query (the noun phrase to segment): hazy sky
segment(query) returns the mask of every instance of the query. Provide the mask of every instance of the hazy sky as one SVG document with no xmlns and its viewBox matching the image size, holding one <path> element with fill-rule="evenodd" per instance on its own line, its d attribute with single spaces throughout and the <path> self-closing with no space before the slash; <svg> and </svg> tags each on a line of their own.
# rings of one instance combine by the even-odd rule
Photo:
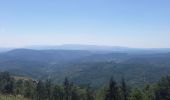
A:
<svg viewBox="0 0 170 100">
<path fill-rule="evenodd" d="M 31 45 L 49 45 L 72 44 L 85 44 L 108 45 L 118 46 L 139 47 L 147 47 L 154 48 L 152 47 L 170 48 L 170 0 L 0 0 L 0 47 L 19 47 Z"/>
</svg>

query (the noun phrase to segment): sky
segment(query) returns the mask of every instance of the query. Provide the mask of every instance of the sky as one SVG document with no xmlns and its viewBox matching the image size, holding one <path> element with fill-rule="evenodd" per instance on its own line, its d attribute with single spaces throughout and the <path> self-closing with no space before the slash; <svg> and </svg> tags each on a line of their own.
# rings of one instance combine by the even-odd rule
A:
<svg viewBox="0 0 170 100">
<path fill-rule="evenodd" d="M 0 47 L 22 47 L 34 45 L 51 45 L 74 44 L 102 45 L 117 46 L 122 46 L 140 48 L 170 48 L 170 0 L 0 0 Z"/>
</svg>

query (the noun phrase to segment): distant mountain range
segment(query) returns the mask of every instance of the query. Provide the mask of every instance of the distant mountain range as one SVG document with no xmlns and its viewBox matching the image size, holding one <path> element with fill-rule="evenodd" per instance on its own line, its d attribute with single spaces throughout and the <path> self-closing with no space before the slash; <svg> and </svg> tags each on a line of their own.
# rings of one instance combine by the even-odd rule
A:
<svg viewBox="0 0 170 100">
<path fill-rule="evenodd" d="M 3 52 L 9 51 L 15 48 L 0 48 L 0 53 Z"/>
<path fill-rule="evenodd" d="M 151 53 L 151 52 L 156 53 L 161 53 L 170 52 L 170 48 L 132 48 L 128 47 L 114 46 L 97 45 L 89 45 L 73 44 L 67 44 L 63 45 L 37 45 L 22 47 L 26 49 L 42 50 L 81 50 L 96 51 L 106 51 L 104 52 L 108 51 L 121 52 L 136 53 L 140 53 L 144 52 Z M 13 49 L 17 49 L 15 48 L 0 48 L 0 52 L 8 51 Z M 20 49 L 19 47 L 18 49 Z"/>
<path fill-rule="evenodd" d="M 132 53 L 163 53 L 170 52 L 170 48 L 132 48 L 128 47 L 114 46 L 97 45 L 89 45 L 73 44 L 64 44 L 66 45 L 61 45 L 51 46 L 47 45 L 47 46 L 42 45 L 38 45 L 26 47 L 24 47 L 29 49 L 44 50 L 50 49 L 57 50 L 83 50 L 94 51 L 98 51 L 111 52 L 109 51 L 114 52 L 121 52 L 125 53 L 123 52 Z"/>
<path fill-rule="evenodd" d="M 114 51 L 112 50 L 116 51 L 118 50 L 121 51 L 127 50 L 132 48 L 130 48 L 117 46 L 106 46 L 92 45 L 81 45 L 71 44 L 67 44 L 65 45 L 51 46 L 31 46 L 27 48 L 34 49 L 40 49 L 38 50 L 43 49 L 56 49 L 71 50 L 95 50 L 99 51 L 97 50 L 104 51 Z"/>
</svg>

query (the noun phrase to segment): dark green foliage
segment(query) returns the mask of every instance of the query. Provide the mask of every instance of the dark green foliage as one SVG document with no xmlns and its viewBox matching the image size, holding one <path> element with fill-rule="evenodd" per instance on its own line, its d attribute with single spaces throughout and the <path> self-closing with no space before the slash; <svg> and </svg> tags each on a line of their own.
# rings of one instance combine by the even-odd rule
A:
<svg viewBox="0 0 170 100">
<path fill-rule="evenodd" d="M 86 97 L 87 95 L 86 99 L 89 100 L 94 100 L 94 95 L 92 94 L 94 94 L 90 88 L 90 86 L 88 86 L 86 90 Z"/>
<path fill-rule="evenodd" d="M 143 95 L 144 100 L 155 100 L 154 89 L 153 85 L 147 84 L 146 85 L 143 90 L 143 94 L 144 96 Z"/>
<path fill-rule="evenodd" d="M 0 91 L 0 95 L 7 95 L 20 96 L 20 95 L 31 100 L 170 100 L 170 76 L 164 77 L 156 84 L 155 85 L 151 84 L 147 84 L 143 87 L 140 87 L 136 88 L 133 86 L 130 87 L 132 88 L 130 91 L 126 83 L 124 77 L 120 83 L 111 78 L 108 87 L 104 89 L 95 90 L 89 87 L 91 86 L 87 85 L 89 86 L 80 87 L 75 85 L 66 78 L 65 79 L 63 83 L 63 86 L 57 85 L 52 84 L 51 80 L 41 81 L 36 82 L 36 81 L 30 79 L 28 80 L 17 80 L 10 76 L 8 72 L 4 72 L 0 73 L 0 86 L 1 90 Z"/>
<path fill-rule="evenodd" d="M 8 94 L 12 94 L 13 92 L 14 86 L 13 85 L 13 81 L 11 80 L 8 82 L 7 82 L 2 91 L 3 93 Z"/>
<path fill-rule="evenodd" d="M 122 78 L 121 84 L 122 96 L 123 100 L 128 100 L 128 88 L 124 78 Z"/>
<path fill-rule="evenodd" d="M 46 79 L 45 86 L 46 95 L 47 97 L 46 96 L 47 100 L 51 100 L 52 96 L 51 98 L 52 94 L 52 83 L 50 79 L 48 79 L 47 81 Z"/>
<path fill-rule="evenodd" d="M 143 98 L 143 94 L 142 93 L 139 89 L 135 88 L 132 92 L 130 98 L 130 100 L 145 100 Z"/>
<path fill-rule="evenodd" d="M 64 100 L 64 92 L 63 88 L 57 85 L 55 85 L 52 92 L 53 92 L 52 96 L 52 100 Z"/>
<path fill-rule="evenodd" d="M 73 89 L 71 91 L 71 99 L 69 100 L 80 100 L 80 98 L 76 88 L 74 86 Z"/>
<path fill-rule="evenodd" d="M 33 99 L 35 96 L 35 90 L 36 92 L 35 87 L 35 86 L 33 82 L 34 81 L 29 80 L 31 81 L 25 81 L 24 84 L 24 97 L 31 98 Z"/>
<path fill-rule="evenodd" d="M 108 88 L 107 92 L 105 96 L 105 100 L 119 100 L 119 86 L 118 88 L 117 84 L 115 80 L 112 79 L 114 78 L 111 78 L 109 86 L 109 90 Z"/>
<path fill-rule="evenodd" d="M 4 72 L 0 73 L 0 84 L 1 84 L 0 88 L 2 93 L 5 94 L 12 94 L 14 91 L 14 82 L 13 84 L 14 80 L 14 79 L 10 77 L 9 73 L 7 72 Z"/>
<path fill-rule="evenodd" d="M 16 95 L 23 94 L 24 89 L 23 91 L 24 86 L 24 82 L 21 80 L 19 80 L 15 82 L 15 86 L 14 93 Z"/>
<path fill-rule="evenodd" d="M 64 92 L 64 100 L 81 100 L 81 97 L 79 95 L 78 90 L 76 86 L 73 86 L 75 85 L 71 82 L 70 82 L 66 77 L 65 80 L 63 84 Z"/>
<path fill-rule="evenodd" d="M 73 84 L 69 82 L 69 81 L 66 77 L 65 80 L 63 84 L 64 89 L 64 93 L 65 95 L 64 96 L 65 100 L 70 100 L 71 98 L 71 94 L 72 86 Z"/>
<path fill-rule="evenodd" d="M 156 96 L 156 100 L 170 100 L 170 76 L 165 76 L 167 77 L 164 77 L 158 82 L 156 91 L 155 92 Z"/>
<path fill-rule="evenodd" d="M 43 82 L 41 81 L 39 81 L 36 88 L 37 94 L 37 100 L 45 100 L 46 94 L 45 86 Z"/>
</svg>

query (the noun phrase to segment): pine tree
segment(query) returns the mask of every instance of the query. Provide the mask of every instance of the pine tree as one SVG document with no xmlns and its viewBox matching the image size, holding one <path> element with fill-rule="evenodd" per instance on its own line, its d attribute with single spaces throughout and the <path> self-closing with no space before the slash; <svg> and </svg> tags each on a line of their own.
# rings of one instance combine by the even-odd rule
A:
<svg viewBox="0 0 170 100">
<path fill-rule="evenodd" d="M 4 94 L 13 94 L 14 90 L 14 82 L 15 81 L 11 80 L 10 81 L 6 83 L 3 90 L 2 90 Z"/>
<path fill-rule="evenodd" d="M 62 88 L 60 86 L 56 85 L 55 85 L 53 89 L 52 100 L 64 100 L 64 92 Z"/>
<path fill-rule="evenodd" d="M 14 80 L 11 78 L 9 73 L 7 72 L 1 72 L 0 75 L 0 89 L 2 93 L 6 93 L 6 94 L 14 92 L 13 91 L 13 86 Z"/>
<path fill-rule="evenodd" d="M 130 99 L 131 100 L 143 100 L 143 95 L 141 91 L 139 89 L 135 88 L 132 93 Z"/>
<path fill-rule="evenodd" d="M 45 84 L 41 81 L 39 81 L 37 85 L 37 89 L 36 87 L 37 93 L 37 100 L 45 100 L 45 95 L 46 97 L 45 91 L 46 93 L 44 85 Z"/>
<path fill-rule="evenodd" d="M 86 96 L 87 100 L 94 100 L 93 94 L 91 90 L 90 91 L 90 87 L 89 85 L 86 89 L 86 94 L 87 98 Z"/>
<path fill-rule="evenodd" d="M 27 81 L 26 80 L 24 87 L 25 87 L 24 94 L 25 97 L 30 98 L 32 96 L 30 83 Z"/>
<path fill-rule="evenodd" d="M 146 84 L 144 87 L 143 92 L 143 99 L 146 100 L 155 100 L 154 90 L 152 86 L 150 84 Z"/>
<path fill-rule="evenodd" d="M 22 80 L 19 80 L 15 82 L 15 86 L 14 93 L 16 95 L 18 95 L 21 94 L 19 95 L 24 94 L 24 89 L 23 91 L 24 85 Z"/>
<path fill-rule="evenodd" d="M 35 96 L 35 85 L 34 85 L 32 80 L 28 80 L 24 82 L 24 88 L 23 86 L 24 90 L 24 97 L 31 98 L 32 100 Z"/>
<path fill-rule="evenodd" d="M 167 77 L 164 77 L 158 82 L 156 92 L 155 90 L 156 100 L 170 100 L 170 76 L 165 76 Z"/>
<path fill-rule="evenodd" d="M 52 90 L 51 87 L 52 89 L 52 84 L 50 79 L 49 79 L 47 80 L 46 81 L 45 86 L 47 98 L 47 100 L 51 100 L 51 98 L 52 92 L 51 94 Z"/>
<path fill-rule="evenodd" d="M 128 100 L 128 91 L 126 83 L 124 78 L 122 78 L 121 87 L 122 92 L 123 96 L 123 100 Z"/>
<path fill-rule="evenodd" d="M 74 87 L 71 91 L 71 100 L 80 100 L 79 95 L 78 95 L 76 87 Z"/>
<path fill-rule="evenodd" d="M 105 100 L 119 100 L 119 94 L 118 87 L 116 81 L 113 80 L 113 78 L 111 78 L 109 86 L 109 90 L 108 88 L 107 92 L 105 96 Z"/>
<path fill-rule="evenodd" d="M 66 77 L 63 85 L 65 86 L 63 86 L 64 88 L 65 97 L 64 95 L 65 99 L 66 100 L 70 100 L 71 96 L 72 82 L 71 84 L 67 78 Z"/>
</svg>

